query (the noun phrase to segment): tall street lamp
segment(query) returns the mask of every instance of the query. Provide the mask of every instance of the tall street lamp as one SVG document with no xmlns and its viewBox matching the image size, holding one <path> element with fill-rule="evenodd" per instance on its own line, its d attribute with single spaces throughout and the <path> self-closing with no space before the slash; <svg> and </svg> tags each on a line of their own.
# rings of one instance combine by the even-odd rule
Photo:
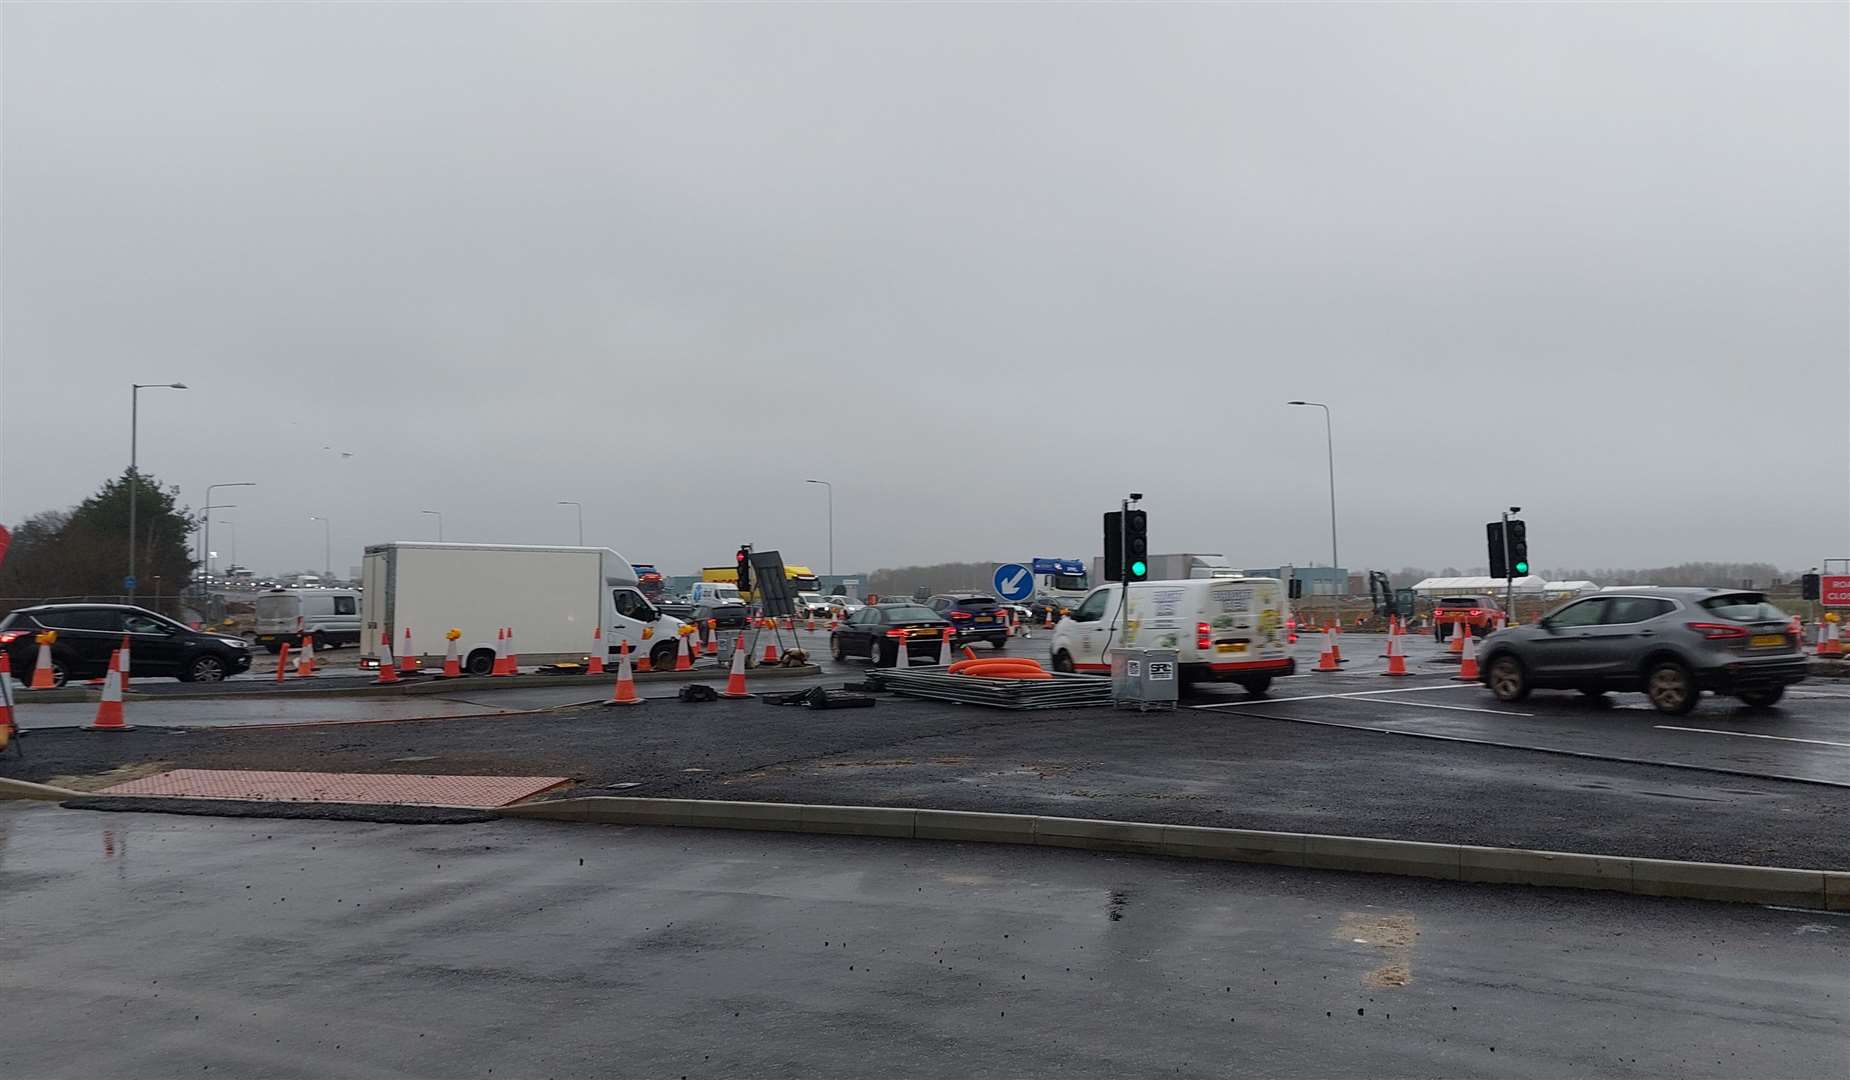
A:
<svg viewBox="0 0 1850 1080">
<path fill-rule="evenodd" d="M 200 547 L 202 569 L 208 570 L 207 575 L 209 579 L 210 542 L 211 510 L 218 508 L 231 508 L 231 506 L 213 506 L 212 501 L 212 492 L 219 488 L 238 486 L 256 486 L 256 482 L 230 482 L 206 485 L 206 505 L 202 510 L 203 525 Z"/>
<path fill-rule="evenodd" d="M 312 515 L 308 519 L 312 521 L 319 520 L 324 524 L 324 566 L 323 585 L 332 579 L 331 568 L 331 522 L 326 516 Z"/>
<path fill-rule="evenodd" d="M 138 437 L 138 392 L 144 388 L 157 388 L 188 389 L 184 383 L 174 382 L 167 384 L 132 384 L 131 403 L 131 456 L 129 486 L 128 548 L 129 552 L 127 578 L 125 589 L 130 603 L 134 602 L 136 587 L 136 527 L 138 492 L 137 451 Z"/>
<path fill-rule="evenodd" d="M 231 543 L 228 549 L 228 557 L 226 565 L 227 573 L 236 566 L 235 552 L 236 548 L 236 522 L 227 520 L 221 520 L 216 523 L 231 529 Z"/>
<path fill-rule="evenodd" d="M 236 508 L 237 504 L 209 504 L 200 509 L 203 516 L 201 533 L 208 538 L 212 521 L 210 515 L 213 510 Z M 208 584 L 211 578 L 210 561 L 213 557 L 209 543 L 209 539 L 203 539 L 201 545 L 201 554 L 200 567 Z M 205 586 L 201 586 L 200 592 L 202 596 L 210 590 Z"/>
<path fill-rule="evenodd" d="M 833 552 L 832 492 L 832 484 L 828 481 L 816 479 L 806 479 L 805 484 L 817 484 L 825 487 L 827 495 L 828 516 L 828 554 L 829 576 L 834 577 Z"/>
<path fill-rule="evenodd" d="M 560 500 L 557 505 L 570 505 L 576 508 L 577 516 L 577 524 L 578 546 L 584 547 L 582 507 L 582 503 L 569 500 Z"/>
<path fill-rule="evenodd" d="M 1337 539 L 1337 524 L 1333 456 L 1333 432 L 1329 407 L 1324 403 L 1300 400 L 1287 401 L 1289 406 L 1316 407 L 1324 410 L 1326 423 L 1326 448 L 1328 459 L 1332 554 L 1332 569 L 1341 566 L 1338 556 Z"/>
<path fill-rule="evenodd" d="M 437 521 L 437 538 L 438 542 L 443 542 L 443 516 L 441 512 L 427 509 L 424 509 L 419 512 L 424 515 L 430 515 L 436 517 Z"/>
</svg>

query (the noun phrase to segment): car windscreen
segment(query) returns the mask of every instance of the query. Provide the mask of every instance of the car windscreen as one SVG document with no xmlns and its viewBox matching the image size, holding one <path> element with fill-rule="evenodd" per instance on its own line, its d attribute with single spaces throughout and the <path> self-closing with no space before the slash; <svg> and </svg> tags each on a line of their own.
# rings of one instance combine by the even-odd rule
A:
<svg viewBox="0 0 1850 1080">
<path fill-rule="evenodd" d="M 919 605 L 896 605 L 882 605 L 886 621 L 890 623 L 907 622 L 931 622 L 942 621 L 939 615 L 930 609 Z"/>
<path fill-rule="evenodd" d="M 1740 622 L 1769 621 L 1783 621 L 1790 618 L 1785 612 L 1767 601 L 1762 593 L 1736 593 L 1708 597 L 1699 601 L 1700 606 L 1716 616 Z"/>
<path fill-rule="evenodd" d="M 961 598 L 956 601 L 956 606 L 961 609 L 970 610 L 988 610 L 993 609 L 998 605 L 994 599 L 986 597 L 973 597 L 971 598 Z"/>
<path fill-rule="evenodd" d="M 1435 601 L 1435 607 L 1456 608 L 1481 608 L 1490 606 L 1482 597 L 1470 596 L 1459 596 L 1442 598 Z"/>
</svg>

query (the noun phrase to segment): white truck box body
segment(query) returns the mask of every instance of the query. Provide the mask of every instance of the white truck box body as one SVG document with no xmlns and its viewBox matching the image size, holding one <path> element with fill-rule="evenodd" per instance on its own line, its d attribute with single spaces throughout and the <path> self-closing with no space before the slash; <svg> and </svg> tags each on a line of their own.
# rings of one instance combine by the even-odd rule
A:
<svg viewBox="0 0 1850 1080">
<path fill-rule="evenodd" d="M 389 634 L 394 657 L 404 650 L 404 631 L 409 626 L 416 655 L 441 659 L 447 647 L 446 634 L 451 627 L 460 629 L 459 654 L 468 668 L 471 656 L 494 650 L 500 628 L 513 628 L 513 648 L 523 665 L 583 659 L 594 649 L 594 629 L 602 623 L 608 656 L 614 660 L 620 641 L 629 640 L 634 656 L 650 654 L 677 639 L 680 621 L 655 613 L 655 618 L 634 618 L 641 595 L 635 570 L 619 553 L 606 548 L 400 542 L 366 547 L 362 568 L 362 656 L 378 658 L 382 634 Z"/>
</svg>

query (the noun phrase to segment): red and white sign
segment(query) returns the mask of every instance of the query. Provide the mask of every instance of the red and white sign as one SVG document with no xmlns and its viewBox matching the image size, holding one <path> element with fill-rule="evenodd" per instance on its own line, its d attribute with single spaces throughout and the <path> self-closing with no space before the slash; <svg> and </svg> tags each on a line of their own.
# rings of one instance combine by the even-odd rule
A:
<svg viewBox="0 0 1850 1080">
<path fill-rule="evenodd" d="M 1820 582 L 1820 597 L 1823 606 L 1834 608 L 1850 608 L 1850 575 L 1823 575 Z"/>
</svg>

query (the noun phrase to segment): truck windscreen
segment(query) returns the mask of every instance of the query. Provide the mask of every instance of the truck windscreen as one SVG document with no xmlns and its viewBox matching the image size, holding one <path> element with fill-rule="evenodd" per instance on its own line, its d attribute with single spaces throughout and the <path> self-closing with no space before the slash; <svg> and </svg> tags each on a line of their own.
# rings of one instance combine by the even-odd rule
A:
<svg viewBox="0 0 1850 1080">
<path fill-rule="evenodd" d="M 1062 591 L 1084 591 L 1088 588 L 1086 575 L 1056 574 L 1052 576 L 1053 587 Z"/>
</svg>

